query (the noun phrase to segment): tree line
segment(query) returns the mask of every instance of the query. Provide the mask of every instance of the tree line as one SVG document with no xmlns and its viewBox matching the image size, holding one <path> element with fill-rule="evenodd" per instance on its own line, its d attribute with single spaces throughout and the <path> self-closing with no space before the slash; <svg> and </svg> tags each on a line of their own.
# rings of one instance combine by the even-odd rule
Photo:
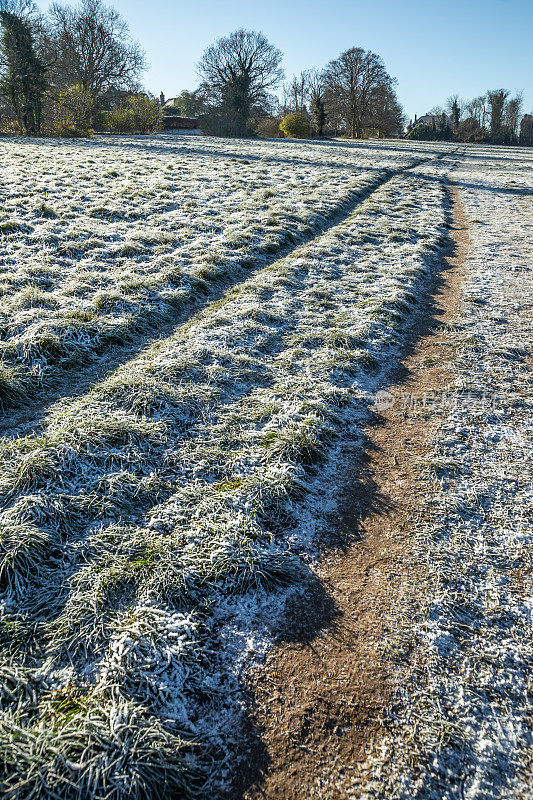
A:
<svg viewBox="0 0 533 800">
<path fill-rule="evenodd" d="M 371 134 L 386 136 L 400 134 L 404 127 L 404 115 L 395 92 L 396 80 L 389 75 L 381 58 L 376 54 L 358 47 L 351 48 L 332 61 L 322 70 L 308 69 L 284 83 L 285 76 L 281 64 L 283 54 L 260 33 L 240 29 L 218 40 L 206 49 L 197 67 L 201 82 L 196 90 L 183 92 L 175 100 L 176 105 L 183 113 L 205 116 L 204 123 L 215 132 L 234 132 L 240 135 L 255 133 L 266 136 L 288 135 L 300 137 L 344 134 L 356 138 Z M 281 97 L 273 93 L 281 88 Z"/>
<path fill-rule="evenodd" d="M 202 131 L 216 135 L 309 137 L 329 135 L 359 138 L 370 136 L 395 136 L 404 134 L 406 119 L 396 94 L 396 80 L 389 74 L 380 56 L 360 47 L 349 48 L 321 69 L 308 69 L 286 81 L 282 65 L 282 53 L 261 33 L 240 29 L 208 45 L 197 65 L 199 84 L 195 89 L 182 91 L 170 107 L 162 95 L 157 99 L 142 89 L 141 77 L 148 64 L 142 48 L 131 36 L 126 21 L 102 0 L 83 0 L 75 6 L 55 1 L 43 15 L 31 0 L 0 0 L 0 131 L 33 135 L 87 135 L 91 130 L 146 133 L 160 130 L 165 116 L 175 114 L 198 117 Z M 444 106 L 432 109 L 425 123 L 408 125 L 408 138 L 439 139 L 512 144 L 533 144 L 533 115 L 522 115 L 522 97 L 502 89 L 493 91 L 467 102 L 453 95 Z"/>
<path fill-rule="evenodd" d="M 159 103 L 141 88 L 140 77 L 146 66 L 146 58 L 139 44 L 132 40 L 126 23 L 116 11 L 99 0 L 83 0 L 77 7 L 57 2 L 51 5 L 46 15 L 41 14 L 31 0 L 0 0 L 0 126 L 4 131 L 32 135 L 48 134 L 71 135 L 84 135 L 94 128 L 119 132 L 133 130 L 146 133 L 161 128 L 161 114 Z"/>
<path fill-rule="evenodd" d="M 431 140 L 443 140 L 511 145 L 533 146 L 533 114 L 522 114 L 523 98 L 521 93 L 511 96 L 510 91 L 504 89 L 488 90 L 485 94 L 470 100 L 463 100 L 457 94 L 449 97 L 444 107 L 436 105 L 427 116 L 432 118 L 430 123 L 424 122 L 409 126 L 408 138 Z"/>
<path fill-rule="evenodd" d="M 117 11 L 100 0 L 82 0 L 78 6 L 54 2 L 46 14 L 41 14 L 31 0 L 0 0 L 0 124 L 5 131 L 33 135 L 56 133 L 63 135 L 82 135 L 94 128 L 116 132 L 160 130 L 163 118 L 162 103 L 141 88 L 141 77 L 147 62 L 141 47 L 131 39 L 128 27 Z M 359 137 L 373 133 L 383 136 L 402 133 L 405 120 L 395 92 L 395 80 L 389 75 L 379 55 L 355 46 L 330 62 L 324 70 L 306 70 L 285 84 L 281 52 L 260 33 L 241 29 L 208 45 L 197 66 L 200 82 L 198 89 L 182 92 L 175 102 L 175 113 L 198 116 L 205 132 L 232 135 L 278 135 L 299 136 L 342 134 Z M 174 111 L 165 107 L 165 114 Z"/>
</svg>

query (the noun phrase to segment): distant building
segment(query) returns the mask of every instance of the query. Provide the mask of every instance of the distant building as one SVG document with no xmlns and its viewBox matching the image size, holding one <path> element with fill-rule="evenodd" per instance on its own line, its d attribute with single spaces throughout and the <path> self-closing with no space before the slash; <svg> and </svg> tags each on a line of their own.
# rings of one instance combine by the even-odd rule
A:
<svg viewBox="0 0 533 800">
<path fill-rule="evenodd" d="M 199 121 L 197 117 L 185 117 L 177 115 L 168 115 L 163 114 L 163 124 L 165 130 L 194 130 L 198 129 Z"/>
<path fill-rule="evenodd" d="M 166 99 L 162 91 L 160 97 L 160 102 L 162 107 L 163 123 L 164 130 L 179 130 L 191 133 L 200 133 L 198 126 L 199 121 L 197 117 L 182 116 L 180 107 L 178 104 L 178 98 L 174 97 Z"/>
<path fill-rule="evenodd" d="M 452 119 L 444 113 L 442 114 L 426 114 L 419 117 L 415 114 L 414 121 L 411 120 L 407 128 L 408 132 L 414 128 L 417 124 L 422 124 L 437 128 L 445 126 L 452 126 Z"/>
<path fill-rule="evenodd" d="M 174 98 L 169 98 L 166 100 L 164 100 L 162 104 L 163 108 L 178 108 L 177 104 L 178 98 L 176 97 L 172 97 Z M 164 94 L 163 97 L 164 99 Z"/>
</svg>

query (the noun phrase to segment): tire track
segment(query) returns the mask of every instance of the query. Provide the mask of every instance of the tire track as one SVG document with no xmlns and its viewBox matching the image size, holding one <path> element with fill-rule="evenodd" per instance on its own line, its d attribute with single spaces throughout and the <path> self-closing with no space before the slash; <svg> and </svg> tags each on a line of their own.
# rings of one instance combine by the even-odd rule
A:
<svg viewBox="0 0 533 800">
<path fill-rule="evenodd" d="M 333 214 L 323 221 L 316 220 L 308 234 L 280 249 L 252 268 L 244 269 L 236 279 L 230 280 L 223 274 L 207 286 L 208 296 L 195 296 L 190 289 L 190 298 L 186 303 L 186 311 L 179 310 L 160 327 L 145 325 L 145 332 L 137 336 L 126 345 L 108 345 L 104 350 L 88 360 L 85 367 L 78 370 L 75 379 L 68 370 L 59 372 L 53 390 L 40 390 L 36 382 L 29 399 L 21 399 L 15 408 L 10 408 L 7 403 L 0 417 L 0 435 L 7 437 L 18 435 L 27 435 L 38 430 L 43 423 L 48 409 L 59 400 L 78 397 L 88 391 L 91 387 L 111 374 L 120 366 L 157 341 L 170 337 L 179 327 L 188 323 L 197 315 L 222 298 L 230 290 L 238 286 L 262 270 L 289 256 L 301 246 L 310 243 L 347 219 L 362 204 L 393 179 L 402 174 L 426 164 L 454 158 L 459 148 L 438 155 L 416 160 L 411 164 L 396 170 L 384 170 L 380 177 L 365 190 L 355 193 L 350 200 L 342 202 Z"/>
<path fill-rule="evenodd" d="M 41 625 L 44 621 L 44 606 L 48 599 L 51 604 L 51 614 L 50 619 L 55 616 L 56 604 L 61 601 L 61 594 L 65 595 L 65 588 L 70 591 L 69 601 L 72 601 L 67 614 L 60 619 L 55 619 L 54 622 L 60 622 L 59 627 L 50 628 L 42 631 L 46 636 L 51 635 L 50 643 L 57 647 L 61 648 L 61 652 L 68 650 L 71 666 L 77 665 L 77 669 L 82 670 L 84 676 L 86 673 L 87 649 L 91 650 L 91 658 L 96 659 L 95 665 L 99 661 L 102 650 L 109 637 L 109 652 L 114 652 L 118 634 L 116 627 L 116 619 L 113 623 L 113 612 L 121 613 L 120 608 L 116 606 L 117 602 L 125 602 L 127 606 L 133 600 L 127 591 L 144 592 L 149 590 L 150 581 L 155 580 L 155 585 L 162 589 L 170 580 L 173 587 L 176 583 L 175 571 L 176 565 L 176 557 L 179 563 L 178 551 L 173 549 L 174 545 L 170 542 L 164 543 L 160 540 L 162 534 L 157 532 L 160 528 L 151 524 L 158 521 L 154 519 L 139 519 L 137 512 L 143 512 L 144 495 L 137 496 L 134 490 L 138 484 L 133 479 L 144 480 L 144 476 L 151 463 L 152 456 L 151 441 L 148 437 L 154 435 L 154 447 L 158 448 L 158 422 L 147 422 L 140 430 L 135 420 L 126 421 L 126 429 L 122 428 L 117 431 L 113 428 L 109 429 L 111 445 L 120 445 L 122 441 L 121 436 L 125 432 L 127 438 L 131 435 L 138 435 L 141 442 L 146 449 L 146 456 L 140 450 L 132 450 L 132 460 L 124 464 L 132 463 L 131 472 L 125 473 L 130 481 L 125 486 L 125 499 L 131 503 L 133 494 L 135 507 L 128 511 L 121 511 L 120 523 L 130 522 L 130 526 L 127 530 L 127 536 L 122 528 L 114 529 L 112 525 L 107 525 L 110 521 L 108 511 L 105 505 L 106 500 L 107 484 L 99 479 L 114 478 L 117 474 L 116 470 L 123 462 L 119 459 L 124 455 L 128 458 L 130 452 L 126 446 L 124 454 L 119 446 L 115 451 L 118 461 L 108 464 L 109 446 L 105 435 L 101 440 L 98 425 L 99 421 L 105 425 L 105 416 L 108 410 L 105 400 L 101 407 L 102 412 L 100 416 L 97 394 L 97 390 L 87 398 L 83 398 L 77 406 L 71 410 L 74 415 L 73 425 L 69 429 L 68 410 L 68 403 L 57 408 L 56 421 L 64 411 L 63 419 L 58 422 L 65 427 L 60 429 L 66 434 L 61 440 L 73 448 L 71 452 L 73 460 L 61 461 L 61 452 L 58 461 L 50 462 L 46 461 L 47 455 L 56 456 L 47 452 L 47 439 L 43 437 L 44 441 L 35 443 L 37 444 L 35 455 L 38 459 L 30 463 L 30 477 L 33 481 L 32 465 L 38 465 L 39 471 L 35 475 L 35 484 L 24 483 L 23 494 L 29 489 L 44 488 L 43 500 L 47 509 L 46 503 L 50 498 L 55 499 L 58 504 L 59 518 L 53 525 L 47 525 L 50 536 L 48 541 L 53 558 L 58 560 L 49 564 L 44 556 L 39 563 L 37 570 L 33 570 L 30 577 L 33 581 L 42 567 L 47 573 L 51 566 L 55 574 L 49 574 L 47 578 L 50 582 L 48 586 L 49 590 L 47 596 L 45 581 L 40 580 L 28 588 L 35 591 L 35 595 L 28 594 L 27 600 L 31 608 L 34 598 L 39 601 L 34 610 L 38 613 Z M 406 292 L 410 286 L 420 297 L 420 289 L 425 290 L 427 283 L 427 267 L 431 267 L 432 272 L 436 261 L 435 251 L 443 240 L 443 226 L 447 220 L 446 204 L 443 200 L 441 178 L 435 186 L 431 183 L 427 186 L 425 192 L 422 179 L 408 180 L 412 208 L 420 201 L 420 189 L 422 188 L 422 195 L 427 194 L 431 199 L 431 203 L 426 207 L 435 209 L 433 224 L 424 209 L 426 208 L 424 203 L 414 212 L 412 219 L 406 219 L 403 205 L 407 194 L 404 181 L 400 178 L 390 194 L 385 192 L 381 205 L 383 210 L 383 200 L 389 201 L 391 196 L 397 196 L 396 211 L 389 220 L 384 219 L 384 231 L 382 235 L 385 241 L 390 234 L 390 248 L 381 248 L 374 243 L 371 247 L 373 260 L 380 262 L 375 271 L 375 275 L 382 275 L 385 281 L 384 287 L 376 292 L 383 302 L 382 309 L 387 313 L 381 317 L 382 321 L 383 342 L 384 352 L 389 354 L 389 347 L 392 341 L 396 341 L 396 335 L 399 339 L 403 338 L 403 330 L 399 323 L 402 318 L 406 320 L 410 318 L 410 306 L 405 300 L 402 307 L 403 311 L 395 317 L 389 316 L 387 308 L 387 300 L 395 298 L 398 291 Z M 191 489 L 190 499 L 191 510 L 194 514 L 198 508 L 202 513 L 202 521 L 210 521 L 217 526 L 215 530 L 206 529 L 204 545 L 195 541 L 194 546 L 190 549 L 191 569 L 193 576 L 200 565 L 196 568 L 194 558 L 203 557 L 201 553 L 209 552 L 209 543 L 217 544 L 218 530 L 222 535 L 225 531 L 226 509 L 226 503 L 231 503 L 231 517 L 235 519 L 235 509 L 240 507 L 248 495 L 244 494 L 238 505 L 234 504 L 240 489 L 232 486 L 232 481 L 220 480 L 226 478 L 231 478 L 235 469 L 234 464 L 228 464 L 221 473 L 220 467 L 227 464 L 226 449 L 231 446 L 231 438 L 225 443 L 224 435 L 230 432 L 228 428 L 224 431 L 223 426 L 218 426 L 218 420 L 213 418 L 213 425 L 206 431 L 209 442 L 213 449 L 213 454 L 209 456 L 210 461 L 205 463 L 202 468 L 205 472 L 201 481 L 197 482 L 188 477 L 183 485 Z M 279 276 L 264 275 L 264 287 L 268 288 L 270 278 L 275 283 L 277 277 L 281 280 L 276 289 L 279 295 L 279 311 L 289 307 L 294 303 L 295 315 L 298 324 L 292 325 L 284 333 L 299 333 L 299 324 L 302 323 L 301 331 L 305 332 L 305 338 L 309 343 L 305 351 L 305 360 L 313 364 L 316 378 L 311 386 L 311 380 L 299 376 L 304 376 L 306 370 L 297 369 L 294 373 L 294 389 L 299 389 L 301 394 L 306 396 L 297 417 L 293 409 L 291 420 L 299 419 L 304 413 L 309 413 L 309 409 L 305 410 L 305 405 L 313 396 L 314 386 L 318 387 L 316 391 L 316 400 L 325 395 L 321 395 L 321 375 L 328 374 L 327 370 L 333 367 L 327 365 L 332 361 L 325 359 L 329 352 L 328 344 L 322 344 L 320 337 L 317 343 L 315 338 L 318 332 L 326 336 L 331 333 L 328 314 L 323 311 L 318 318 L 316 310 L 304 316 L 304 309 L 300 309 L 300 296 L 303 290 L 300 276 L 304 274 L 306 269 L 305 258 L 303 261 L 296 257 L 292 266 L 292 282 L 283 283 L 283 279 L 290 279 L 291 275 L 286 272 L 287 264 L 278 264 L 277 270 Z M 348 315 L 353 314 L 353 321 L 361 320 L 361 335 L 367 336 L 366 341 L 372 343 L 375 337 L 371 333 L 367 337 L 368 327 L 364 323 L 364 318 L 367 312 L 359 312 L 358 308 L 361 295 L 357 290 L 357 280 L 353 281 L 350 264 L 354 264 L 356 260 L 355 255 L 358 251 L 359 237 L 358 233 L 360 226 L 359 219 L 357 216 L 351 223 L 351 228 L 336 231 L 334 236 L 339 238 L 337 243 L 339 250 L 335 249 L 335 244 L 329 240 L 316 244 L 313 273 L 309 272 L 308 288 L 315 288 L 318 284 L 325 288 L 325 283 L 332 287 L 332 293 L 339 293 L 339 302 L 344 295 L 344 301 L 338 305 L 339 311 L 343 309 Z M 220 343 L 226 342 L 228 352 L 222 350 L 219 362 L 223 372 L 225 371 L 228 361 L 238 366 L 238 359 L 240 354 L 237 337 L 237 345 L 234 338 L 236 326 L 236 318 L 240 318 L 238 313 L 232 313 L 230 309 L 226 316 L 225 331 L 213 333 L 211 340 L 208 335 L 204 339 L 198 329 L 202 327 L 202 320 L 197 327 L 198 341 L 195 340 L 195 336 L 189 335 L 189 330 L 181 331 L 177 328 L 177 342 L 161 342 L 161 348 L 169 348 L 169 351 L 176 350 L 178 359 L 182 357 L 181 340 L 187 340 L 187 347 L 207 347 L 207 352 L 215 352 L 217 345 L 217 336 Z M 77 553 L 69 548 L 78 544 L 76 528 L 77 518 L 70 520 L 66 514 L 63 522 L 61 516 L 64 511 L 68 513 L 69 507 L 66 503 L 70 502 L 70 497 L 74 498 L 75 492 L 78 491 L 85 496 L 88 490 L 88 482 L 91 477 L 98 480 L 97 491 L 99 492 L 98 497 L 91 498 L 91 511 L 85 510 L 80 524 L 93 538 L 85 544 L 85 550 L 81 550 Z M 145 703 L 147 708 L 159 708 L 151 705 L 152 701 L 150 693 L 143 684 L 139 682 L 139 675 L 133 670 L 130 682 L 124 685 L 124 680 L 117 678 L 115 673 L 113 691 L 122 692 L 121 697 L 124 702 L 133 703 Z M 185 498 L 178 497 L 174 512 L 170 507 L 167 514 L 162 508 L 162 519 L 169 531 L 181 530 L 187 537 L 195 528 L 194 519 L 189 519 L 189 507 L 184 505 Z M 244 442 L 242 450 L 242 459 L 256 455 L 257 447 L 245 434 L 255 431 L 256 424 L 245 410 L 238 430 L 239 441 Z M 326 448 L 329 422 L 328 424 L 326 417 L 322 420 L 317 416 L 315 440 L 311 435 L 310 444 L 311 448 Z M 36 719 L 40 719 L 39 714 L 48 714 L 45 695 L 35 707 L 29 705 L 27 711 L 27 718 L 31 737 L 35 736 L 32 725 Z M 404 270 L 403 272 L 396 263 L 398 241 L 389 230 L 389 224 L 394 216 L 397 220 L 397 232 L 404 231 L 406 236 L 398 238 L 405 243 L 404 257 L 399 259 Z M 208 452 L 203 453 L 202 448 L 198 447 L 184 454 L 180 445 L 180 458 L 184 458 L 193 465 L 202 464 Z M 100 507 L 105 514 L 107 528 L 93 528 L 89 514 L 98 513 Z M 28 507 L 24 513 L 29 510 L 32 514 L 41 508 L 40 499 L 27 495 Z M 256 462 L 256 473 L 258 480 L 264 470 L 263 463 L 264 447 L 267 440 L 266 436 L 261 445 L 261 457 Z M 257 356 L 251 376 L 256 383 L 262 358 L 269 360 L 270 356 L 268 352 L 263 356 Z M 382 227 L 380 221 L 374 216 L 376 208 L 375 204 L 372 209 L 368 207 L 369 224 L 370 228 Z M 246 319 L 246 302 L 241 294 L 234 297 L 237 312 L 241 303 L 241 318 Z M 186 604 L 191 603 L 191 612 L 198 607 L 198 597 L 189 597 L 185 590 L 181 601 Z M 412 272 L 411 246 L 417 239 L 421 242 L 420 247 L 414 244 L 413 248 L 419 263 L 419 269 Z M 175 464 L 171 460 L 168 465 L 169 475 L 176 483 L 175 489 L 180 488 Z M 156 358 L 155 354 L 146 353 L 142 356 L 148 360 L 144 363 L 146 368 L 138 364 L 141 374 L 145 374 L 149 371 L 150 363 L 150 358 Z M 156 542 L 160 545 L 165 544 L 164 550 L 157 550 L 158 558 L 152 563 L 151 559 L 154 555 L 154 551 L 147 549 L 151 542 Z M 390 278 L 389 269 L 393 271 L 398 266 L 398 276 L 403 276 L 403 281 L 400 277 L 398 285 L 393 282 L 387 283 L 387 279 Z M 228 382 L 234 384 L 235 377 L 246 378 L 246 373 L 237 371 L 230 372 L 228 376 Z M 278 561 L 272 562 L 279 565 L 283 577 L 283 569 L 289 570 L 290 562 L 284 561 L 280 552 Z M 342 355 L 348 355 L 342 352 L 337 353 L 335 362 L 342 374 L 344 361 Z M 236 494 L 226 500 L 221 501 L 225 504 L 220 507 L 221 499 L 225 496 L 220 494 L 221 487 Z M 263 530 L 254 528 L 254 541 L 263 541 L 260 537 L 266 535 Z M 281 384 L 285 385 L 286 366 L 279 365 Z M 27 539 L 31 547 L 38 541 L 31 530 L 29 530 Z M 129 656 L 123 656 L 126 660 L 122 661 L 121 655 L 119 661 L 113 669 L 125 668 Z M 77 568 L 74 585 L 68 586 L 69 575 Z M 81 453 L 75 453 L 79 441 L 84 448 L 84 441 L 89 446 Z M 273 416 L 279 412 L 269 410 L 267 419 L 276 424 L 276 421 Z M 179 412 L 169 416 L 169 423 L 173 425 L 179 417 Z M 325 414 L 338 413 L 325 402 Z M 250 536 L 244 541 L 242 553 L 247 553 Z M 431 230 L 430 242 L 427 247 L 425 243 L 428 226 Z M 165 354 L 162 354 L 161 364 L 168 368 L 169 364 Z M 13 519 L 19 520 L 19 508 L 13 508 Z M 233 414 L 225 414 L 225 420 L 235 426 L 235 421 L 230 419 Z M 279 318 L 278 326 L 284 326 L 285 316 L 283 312 Z M 57 533 L 64 534 L 65 542 L 57 542 Z M 82 678 L 80 689 L 82 693 L 87 691 L 87 687 Z M 88 422 L 89 428 L 83 440 L 83 425 Z M 55 730 L 50 735 L 55 747 L 57 743 Z M 343 276 L 346 281 L 345 290 L 352 289 L 347 294 L 343 295 Z M 276 433 L 278 427 L 274 423 L 268 430 L 272 433 Z M 45 458 L 44 471 L 40 467 L 41 462 L 39 459 L 41 455 Z M 345 254 L 338 263 L 336 254 L 340 251 Z M 152 574 L 152 570 L 161 568 L 163 571 L 160 576 L 156 573 Z M 322 331 L 317 331 L 317 319 L 321 320 Z M 135 646 L 148 646 L 147 640 L 141 640 L 141 645 L 135 644 Z M 48 465 L 51 465 L 51 479 L 47 478 Z M 15 609 L 16 613 L 20 612 L 22 603 L 18 603 Z M 345 321 L 347 335 L 352 327 Z M 249 348 L 251 352 L 259 352 L 250 343 Z M 295 395 L 291 394 L 291 408 L 295 402 Z M 364 273 L 372 279 L 373 275 L 371 270 Z M 215 588 L 206 587 L 207 595 L 211 590 L 216 592 Z M 324 384 L 324 391 L 334 387 L 333 382 L 331 387 Z M 160 610 L 164 615 L 169 611 L 166 607 Z M 99 637 L 104 635 L 104 642 L 99 644 Z M 40 527 L 36 529 L 43 534 L 47 532 Z M 214 308 L 211 316 L 215 316 L 218 308 Z M 77 728 L 81 733 L 85 736 L 84 729 Z M 118 443 L 114 438 L 118 432 L 119 438 Z M 370 299 L 372 303 L 376 302 L 376 296 Z M 241 401 L 235 395 L 236 405 Z M 265 305 L 267 312 L 270 306 L 265 301 Z M 418 228 L 414 224 L 413 219 L 417 219 Z M 96 428 L 90 430 L 90 426 L 96 424 Z M 100 450 L 104 461 L 100 462 Z M 108 679 L 105 675 L 102 679 L 104 683 Z M 14 442 L 13 446 L 15 451 L 18 445 Z M 107 661 L 108 665 L 116 663 L 113 661 Z M 104 564 L 100 558 L 101 552 L 104 559 Z M 64 495 L 66 489 L 69 493 L 68 497 Z M 415 231 L 417 235 L 413 236 L 413 224 Z M 51 429 L 53 434 L 53 421 L 51 421 Z M 59 438 L 54 444 L 61 444 Z M 135 571 L 129 572 L 132 564 L 136 565 L 131 567 Z M 247 574 L 238 571 L 236 575 Z M 22 448 L 28 443 L 20 443 Z M 51 507 L 50 511 L 55 513 L 55 509 Z M 274 459 L 275 464 L 275 454 L 269 457 Z M 273 554 L 278 557 L 277 549 Z M 78 645 L 80 645 L 81 650 L 78 654 Z M 161 529 L 165 535 L 165 526 Z M 107 552 L 111 542 L 111 551 Z M 92 650 L 95 641 L 96 650 Z M 177 583 L 178 592 L 181 584 Z M 353 258 L 348 257 L 351 251 Z M 289 463 L 281 459 L 281 463 Z M 235 562 L 237 570 L 239 562 Z M 210 377 L 209 385 L 213 384 Z M 75 426 L 81 426 L 81 431 Z M 125 597 L 120 593 L 125 591 Z M 124 693 L 129 696 L 124 699 Z M 167 641 L 162 637 L 161 642 Z M 247 365 L 243 364 L 243 371 Z M 280 428 L 282 433 L 286 429 Z M 158 502 L 158 509 L 162 504 Z M 132 536 L 139 537 L 132 540 Z M 93 611 L 93 604 L 97 601 Z M 110 625 L 109 632 L 106 625 Z M 343 250 L 344 244 L 347 252 Z M 251 406 L 247 411 L 253 410 Z M 185 434 L 189 436 L 188 429 Z M 192 362 L 196 363 L 193 356 Z M 130 365 L 125 365 L 128 370 Z M 234 387 L 229 390 L 234 392 Z M 382 217 L 387 218 L 386 213 Z M 207 323 L 205 328 L 209 330 Z M 168 443 L 172 445 L 170 438 Z M 161 462 L 159 455 L 157 460 Z M 117 499 L 121 502 L 121 496 Z M 97 500 L 101 502 L 99 507 Z M 88 690 L 92 692 L 92 686 Z M 389 257 L 385 256 L 388 251 Z M 159 347 L 153 349 L 158 351 Z M 144 524 L 150 522 L 149 526 Z M 69 538 L 72 532 L 73 537 Z M 89 612 L 86 618 L 87 609 Z M 287 290 L 287 286 L 292 288 Z M 119 381 L 122 376 L 118 376 Z M 284 413 L 282 408 L 280 413 Z M 183 607 L 188 608 L 188 604 Z M 105 560 L 108 556 L 109 561 Z M 152 451 L 156 454 L 156 450 Z"/>
<path fill-rule="evenodd" d="M 419 512 L 425 489 L 425 475 L 414 465 L 428 453 L 428 443 L 438 423 L 438 414 L 425 419 L 417 408 L 402 407 L 399 397 L 404 393 L 418 398 L 445 389 L 450 378 L 445 365 L 450 356 L 445 329 L 457 306 L 468 245 L 466 222 L 457 191 L 450 185 L 453 213 L 450 244 L 443 254 L 441 276 L 434 279 L 430 298 L 408 334 L 403 363 L 392 373 L 387 392 L 398 401 L 373 413 L 366 425 L 363 452 L 347 453 L 338 481 L 344 481 L 339 509 L 327 530 L 326 552 L 317 569 L 317 587 L 294 598 L 287 608 L 279 645 L 267 658 L 265 666 L 249 678 L 251 720 L 232 797 L 248 800 L 307 800 L 326 797 L 342 800 L 358 796 L 362 777 L 357 771 L 370 743 L 378 742 L 384 730 L 380 719 L 392 697 L 394 668 L 400 654 L 383 653 L 379 647 L 400 607 L 408 615 L 417 579 L 423 581 L 424 571 L 413 552 L 408 530 Z"/>
</svg>

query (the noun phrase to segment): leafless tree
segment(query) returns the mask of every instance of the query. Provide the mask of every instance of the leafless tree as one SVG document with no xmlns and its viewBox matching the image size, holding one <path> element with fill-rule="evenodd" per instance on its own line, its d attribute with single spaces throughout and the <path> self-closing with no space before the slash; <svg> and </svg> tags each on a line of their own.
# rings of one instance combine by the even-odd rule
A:
<svg viewBox="0 0 533 800">
<path fill-rule="evenodd" d="M 139 45 L 130 38 L 128 26 L 116 10 L 106 5 L 100 0 L 82 0 L 81 5 L 76 7 L 55 3 L 50 9 L 49 47 L 55 58 L 51 72 L 52 78 L 56 86 L 63 88 L 73 85 L 80 85 L 95 97 L 109 90 L 133 90 L 137 88 L 140 75 L 146 67 L 145 55 Z"/>
<path fill-rule="evenodd" d="M 328 64 L 324 73 L 324 80 L 326 88 L 326 107 L 331 117 L 339 116 L 343 121 L 348 133 L 353 137 L 361 137 L 366 127 L 371 124 L 372 108 L 372 96 L 378 87 L 391 87 L 393 82 L 381 58 L 371 51 L 366 51 L 361 48 L 352 48 Z"/>
<path fill-rule="evenodd" d="M 307 104 L 310 98 L 311 80 L 310 71 L 303 71 L 297 76 L 293 76 L 292 80 L 283 86 L 283 103 L 284 109 L 288 112 L 305 112 Z"/>
<path fill-rule="evenodd" d="M 468 102 L 461 100 L 456 94 L 449 97 L 446 103 L 446 110 L 451 120 L 454 134 L 460 141 L 491 142 L 501 144 L 516 144 L 519 140 L 520 125 L 522 116 L 522 92 L 510 98 L 509 91 L 505 89 L 486 91 L 486 94 L 475 98 Z M 438 117 L 443 110 L 437 107 L 431 112 Z"/>
<path fill-rule="evenodd" d="M 378 86 L 373 90 L 370 104 L 371 114 L 371 126 L 377 132 L 378 136 L 389 136 L 399 134 L 404 130 L 406 120 L 403 110 L 392 87 L 383 84 Z"/>
<path fill-rule="evenodd" d="M 240 29 L 220 39 L 206 49 L 197 67 L 203 82 L 201 88 L 213 105 L 222 108 L 244 122 L 249 118 L 256 106 L 267 103 L 269 90 L 276 88 L 284 77 L 281 65 L 282 53 L 270 43 L 262 33 Z"/>
<path fill-rule="evenodd" d="M 480 128 L 486 128 L 487 124 L 489 110 L 488 110 L 487 95 L 482 95 L 470 101 L 467 105 L 467 114 L 476 121 Z"/>
<path fill-rule="evenodd" d="M 451 120 L 454 132 L 456 132 L 461 121 L 464 116 L 466 102 L 460 98 L 456 93 L 447 99 L 445 107 L 446 113 Z"/>
</svg>

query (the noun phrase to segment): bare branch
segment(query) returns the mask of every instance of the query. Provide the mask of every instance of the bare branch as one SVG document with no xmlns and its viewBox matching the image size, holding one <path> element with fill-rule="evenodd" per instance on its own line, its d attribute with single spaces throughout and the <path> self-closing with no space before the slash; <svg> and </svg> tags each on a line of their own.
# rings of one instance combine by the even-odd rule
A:
<svg viewBox="0 0 533 800">
<path fill-rule="evenodd" d="M 248 118 L 254 105 L 265 101 L 268 91 L 278 86 L 284 75 L 281 65 L 282 53 L 270 43 L 262 33 L 240 29 L 219 40 L 206 49 L 196 68 L 203 80 L 202 90 L 213 105 L 226 108 L 244 121 Z"/>
<path fill-rule="evenodd" d="M 55 3 L 50 10 L 49 48 L 57 54 L 52 77 L 59 86 L 80 85 L 95 96 L 112 89 L 117 90 L 137 89 L 140 73 L 146 68 L 145 56 L 139 45 L 130 38 L 128 26 L 115 9 L 107 6 L 100 0 L 82 0 L 81 7 L 76 7 Z"/>
</svg>

